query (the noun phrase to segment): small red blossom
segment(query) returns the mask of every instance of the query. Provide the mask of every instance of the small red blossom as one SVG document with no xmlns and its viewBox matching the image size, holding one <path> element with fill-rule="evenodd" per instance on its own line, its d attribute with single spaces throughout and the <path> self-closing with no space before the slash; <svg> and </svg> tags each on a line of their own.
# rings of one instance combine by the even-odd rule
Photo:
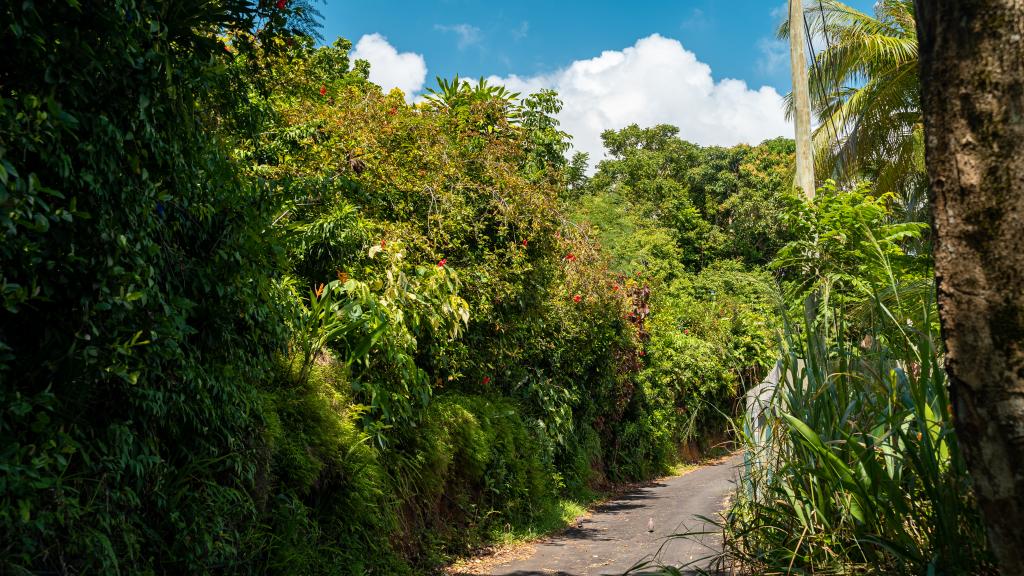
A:
<svg viewBox="0 0 1024 576">
<path fill-rule="evenodd" d="M 380 246 L 382 249 L 386 247 L 386 240 L 382 239 L 380 242 Z"/>
<path fill-rule="evenodd" d="M 688 329 L 684 329 L 683 333 L 689 335 L 689 331 Z"/>
<path fill-rule="evenodd" d="M 388 114 L 391 115 L 395 115 L 397 112 L 397 108 L 393 107 L 388 110 Z"/>
<path fill-rule="evenodd" d="M 638 355 L 641 356 L 645 356 L 645 351 L 643 350 L 639 350 Z"/>
<path fill-rule="evenodd" d="M 482 380 L 482 383 L 485 385 L 489 384 L 491 382 L 491 378 L 488 376 L 484 376 Z"/>
<path fill-rule="evenodd" d="M 620 287 L 618 284 L 613 284 L 612 289 L 615 292 L 619 291 Z"/>
<path fill-rule="evenodd" d="M 565 260 L 570 261 L 570 262 L 576 260 L 576 258 L 575 254 L 571 253 L 569 253 L 565 256 Z"/>
<path fill-rule="evenodd" d="M 277 9 L 282 10 L 286 7 L 287 0 L 278 0 L 276 4 Z"/>
<path fill-rule="evenodd" d="M 447 262 L 446 258 L 442 258 L 437 264 L 437 265 L 439 268 L 443 268 L 446 264 Z"/>
<path fill-rule="evenodd" d="M 580 302 L 582 298 L 580 294 L 577 294 L 573 296 L 573 300 L 575 303 L 579 303 Z"/>
<path fill-rule="evenodd" d="M 319 91 L 319 92 L 321 96 L 325 96 L 327 93 L 327 89 L 325 85 L 322 85 Z"/>
<path fill-rule="evenodd" d="M 522 245 L 524 248 L 528 246 L 528 241 L 527 239 L 523 239 L 522 241 Z"/>
</svg>

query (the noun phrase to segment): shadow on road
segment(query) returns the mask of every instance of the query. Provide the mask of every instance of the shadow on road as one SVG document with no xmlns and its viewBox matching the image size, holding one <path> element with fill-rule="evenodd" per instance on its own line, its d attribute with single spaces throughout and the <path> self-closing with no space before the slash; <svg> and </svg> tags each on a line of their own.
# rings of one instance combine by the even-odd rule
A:
<svg viewBox="0 0 1024 576">
<path fill-rule="evenodd" d="M 654 488 L 665 487 L 665 484 L 658 483 L 654 483 L 638 490 L 631 492 L 619 495 L 611 502 L 597 506 L 594 510 L 595 513 L 611 513 L 624 511 L 647 507 L 650 504 L 643 501 L 654 499 L 658 497 L 651 489 Z"/>
<path fill-rule="evenodd" d="M 720 536 L 713 526 L 709 528 L 705 519 L 715 517 L 724 508 L 726 495 L 733 489 L 736 469 L 743 463 L 739 454 L 682 474 L 637 487 L 597 507 L 588 515 L 561 532 L 536 542 L 527 553 L 504 560 L 486 562 L 476 567 L 465 566 L 466 572 L 448 572 L 454 576 L 469 576 L 474 573 L 495 576 L 608 576 L 621 575 L 632 567 L 637 570 L 629 576 L 651 576 L 669 574 L 692 576 L 716 572 L 721 545 Z M 665 572 L 661 566 L 675 567 Z"/>
<path fill-rule="evenodd" d="M 508 572 L 503 576 L 586 576 L 585 574 L 572 572 L 553 572 L 549 570 L 521 570 L 514 572 Z M 629 576 L 665 576 L 666 572 L 658 571 L 651 572 L 646 570 L 642 572 L 630 572 Z M 684 572 L 680 572 L 681 576 L 696 576 L 706 573 L 687 570 Z M 621 573 L 610 572 L 606 574 L 602 573 L 594 576 L 621 576 Z M 456 572 L 450 576 L 475 576 L 465 572 Z"/>
</svg>

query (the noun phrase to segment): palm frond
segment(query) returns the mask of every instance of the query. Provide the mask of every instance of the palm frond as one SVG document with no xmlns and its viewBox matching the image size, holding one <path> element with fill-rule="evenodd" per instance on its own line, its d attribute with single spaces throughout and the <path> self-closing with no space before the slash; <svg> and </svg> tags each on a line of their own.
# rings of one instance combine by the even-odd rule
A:
<svg viewBox="0 0 1024 576">
<path fill-rule="evenodd" d="M 816 173 L 823 178 L 833 178 L 841 182 L 851 182 L 867 177 L 874 179 L 878 190 L 915 196 L 923 180 L 922 142 L 918 135 L 923 131 L 919 99 L 918 52 L 912 0 L 884 0 L 876 4 L 873 17 L 836 0 L 819 0 L 804 8 L 809 35 L 823 45 L 814 55 L 809 76 L 813 112 L 818 122 L 814 135 Z M 787 115 L 792 115 L 792 98 L 787 98 Z M 788 37 L 788 24 L 784 24 L 779 36 Z"/>
</svg>

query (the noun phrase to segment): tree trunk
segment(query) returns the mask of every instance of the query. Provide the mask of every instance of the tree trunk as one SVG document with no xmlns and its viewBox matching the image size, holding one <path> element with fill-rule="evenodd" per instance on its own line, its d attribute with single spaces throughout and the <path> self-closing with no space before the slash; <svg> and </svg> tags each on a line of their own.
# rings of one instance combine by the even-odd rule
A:
<svg viewBox="0 0 1024 576">
<path fill-rule="evenodd" d="M 805 51 L 806 33 L 804 25 L 803 0 L 789 0 L 789 40 L 794 116 L 796 151 L 796 186 L 802 190 L 807 201 L 813 200 L 816 192 L 814 173 L 808 72 Z"/>
<path fill-rule="evenodd" d="M 1024 0 L 915 0 L 920 57 L 926 153 L 935 236 L 935 258 L 939 306 L 958 435 L 972 476 L 989 539 L 1003 574 L 1024 574 Z"/>
</svg>

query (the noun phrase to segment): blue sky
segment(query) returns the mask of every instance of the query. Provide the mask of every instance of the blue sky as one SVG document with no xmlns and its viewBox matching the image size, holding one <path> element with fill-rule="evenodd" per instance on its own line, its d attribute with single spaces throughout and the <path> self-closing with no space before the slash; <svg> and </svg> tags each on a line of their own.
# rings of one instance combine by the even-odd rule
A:
<svg viewBox="0 0 1024 576">
<path fill-rule="evenodd" d="M 484 2 L 467 0 L 408 1 L 330 0 L 323 7 L 325 40 L 343 36 L 357 43 L 356 56 L 370 60 L 376 74 L 370 78 L 387 88 L 398 87 L 411 99 L 437 76 L 490 77 L 525 92 L 548 86 L 560 91 L 569 106 L 595 108 L 590 113 L 565 113 L 562 124 L 577 137 L 577 148 L 600 155 L 599 131 L 624 125 L 632 114 L 638 124 L 668 122 L 681 127 L 683 137 L 705 144 L 755 143 L 763 138 L 786 133 L 785 124 L 774 98 L 789 91 L 788 53 L 785 44 L 775 39 L 775 31 L 785 12 L 785 0 L 567 1 Z M 849 0 L 849 5 L 870 11 L 872 0 Z"/>
<path fill-rule="evenodd" d="M 781 1 L 760 0 L 592 1 L 551 1 L 523 0 L 515 2 L 456 0 L 421 1 L 329 0 L 321 9 L 325 17 L 324 34 L 328 40 L 340 35 L 356 42 L 363 34 L 380 33 L 400 50 L 423 54 L 428 64 L 428 78 L 459 75 L 472 77 L 538 74 L 562 67 L 575 60 L 596 56 L 603 50 L 623 48 L 655 32 L 676 39 L 711 67 L 715 77 L 740 78 L 753 85 L 768 84 L 780 90 L 789 90 L 788 70 L 783 64 L 765 62 L 764 44 L 773 40 L 778 10 L 785 4 Z M 869 11 L 873 0 L 850 0 L 851 6 Z"/>
</svg>

